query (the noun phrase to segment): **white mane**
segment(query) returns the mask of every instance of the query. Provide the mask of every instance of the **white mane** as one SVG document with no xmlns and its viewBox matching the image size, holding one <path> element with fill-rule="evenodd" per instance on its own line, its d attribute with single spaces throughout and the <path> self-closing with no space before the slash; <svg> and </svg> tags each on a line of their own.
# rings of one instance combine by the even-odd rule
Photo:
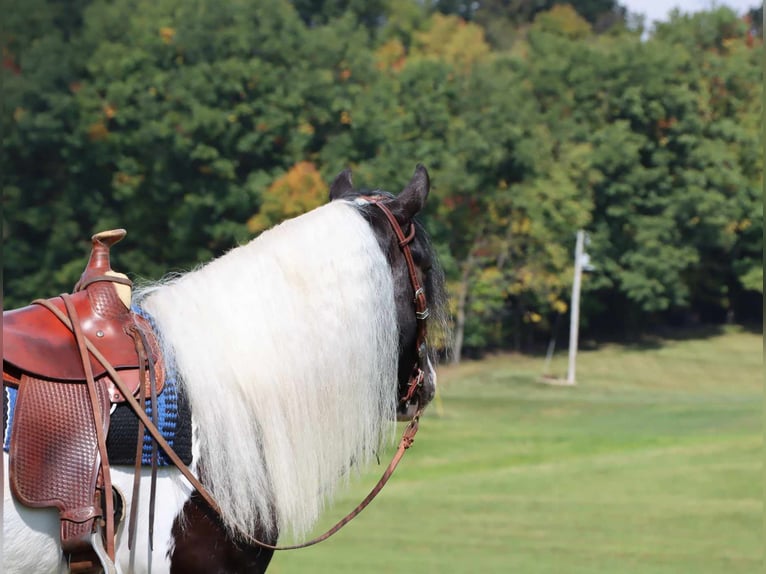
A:
<svg viewBox="0 0 766 574">
<path fill-rule="evenodd" d="M 301 538 L 310 530 L 338 484 L 347 481 L 351 469 L 365 464 L 394 433 L 397 339 L 391 271 L 368 224 L 350 204 L 333 202 L 281 225 L 195 271 L 136 293 L 138 303 L 155 318 L 166 356 L 174 358 L 191 404 L 204 481 L 220 505 L 226 525 L 253 534 L 257 525 Z M 275 513 L 277 525 L 258 521 Z"/>
</svg>

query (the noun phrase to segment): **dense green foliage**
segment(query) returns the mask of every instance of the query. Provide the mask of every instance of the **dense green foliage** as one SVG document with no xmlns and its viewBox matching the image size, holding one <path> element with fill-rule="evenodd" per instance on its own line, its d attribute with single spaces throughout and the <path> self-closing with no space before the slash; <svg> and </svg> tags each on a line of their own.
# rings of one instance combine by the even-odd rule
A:
<svg viewBox="0 0 766 574">
<path fill-rule="evenodd" d="M 441 402 L 430 405 L 414 443 L 379 497 L 355 520 L 328 542 L 298 552 L 275 554 L 269 574 L 414 572 L 462 574 L 753 574 L 762 570 L 763 551 L 762 406 L 762 337 L 732 330 L 705 338 L 685 340 L 657 340 L 642 346 L 611 345 L 579 354 L 577 387 L 548 386 L 536 382 L 544 364 L 542 357 L 507 355 L 440 368 Z M 383 466 L 371 469 L 326 515 L 322 527 L 341 517 L 367 493 L 382 472 Z M 554 358 L 554 372 L 566 371 L 566 355 Z"/>
<path fill-rule="evenodd" d="M 764 49 L 747 22 L 724 8 L 691 16 L 677 15 L 645 38 L 616 2 L 488 2 L 342 1 L 79 0 L 65 5 L 51 0 L 30 0 L 7 15 L 3 57 L 3 267 L 5 308 L 70 289 L 82 269 L 91 233 L 110 227 L 126 227 L 130 235 L 115 251 L 116 268 L 139 277 L 157 278 L 169 270 L 188 269 L 223 252 L 302 205 L 311 206 L 321 189 L 315 178 L 289 174 L 318 173 L 326 181 L 346 166 L 353 167 L 356 183 L 397 191 L 419 161 L 429 166 L 434 188 L 424 219 L 437 244 L 452 287 L 456 324 L 454 350 L 515 346 L 546 336 L 568 305 L 575 231 L 585 227 L 593 238 L 588 250 L 598 270 L 585 279 L 583 319 L 588 328 L 621 332 L 663 322 L 683 320 L 760 320 L 762 305 L 762 175 L 758 145 L 761 90 L 759 63 Z"/>
</svg>

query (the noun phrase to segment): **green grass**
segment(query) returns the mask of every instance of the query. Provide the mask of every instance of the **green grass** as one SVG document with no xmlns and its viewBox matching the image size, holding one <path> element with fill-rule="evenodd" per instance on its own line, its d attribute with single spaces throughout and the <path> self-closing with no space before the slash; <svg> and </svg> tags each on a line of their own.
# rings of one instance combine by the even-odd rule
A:
<svg viewBox="0 0 766 574">
<path fill-rule="evenodd" d="M 763 571 L 763 398 L 762 337 L 733 330 L 709 338 L 662 342 L 648 347 L 609 346 L 579 354 L 577 387 L 557 387 L 537 383 L 543 368 L 543 358 L 507 355 L 440 369 L 440 400 L 429 408 L 414 445 L 387 486 L 371 506 L 331 540 L 312 548 L 276 554 L 269 571 L 278 574 L 338 572 L 497 573 L 750 574 Z M 353 507 L 375 482 L 383 468 L 375 468 L 355 483 L 350 493 L 329 510 L 321 526 L 327 526 Z M 566 368 L 566 355 L 555 357 L 552 371 L 562 375 Z"/>
</svg>

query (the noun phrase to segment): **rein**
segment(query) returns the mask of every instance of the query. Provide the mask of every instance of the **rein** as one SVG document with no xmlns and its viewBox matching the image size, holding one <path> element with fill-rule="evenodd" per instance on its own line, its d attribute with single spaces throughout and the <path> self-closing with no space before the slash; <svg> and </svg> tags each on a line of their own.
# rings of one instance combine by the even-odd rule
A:
<svg viewBox="0 0 766 574">
<path fill-rule="evenodd" d="M 69 316 L 44 300 L 33 301 L 43 306 L 56 316 L 75 336 L 86 373 L 90 367 L 87 351 L 102 365 L 130 407 L 139 419 L 140 426 L 146 429 L 172 462 L 196 490 L 213 511 L 220 515 L 220 508 L 213 497 L 175 452 L 158 430 L 156 422 L 150 419 L 113 366 L 81 331 L 75 314 L 68 306 Z M 415 226 L 413 222 L 406 237 L 399 223 L 389 208 L 382 203 L 383 198 L 376 196 L 360 196 L 382 210 L 390 224 L 406 262 L 413 291 L 417 325 L 416 348 L 418 357 L 409 380 L 406 393 L 399 402 L 407 403 L 414 397 L 417 389 L 421 387 L 425 378 L 424 365 L 426 358 L 426 320 L 429 314 L 425 292 L 418 278 L 410 246 L 415 234 Z M 415 415 L 404 430 L 396 452 L 379 480 L 366 497 L 350 512 L 322 535 L 300 544 L 280 546 L 268 544 L 240 531 L 235 533 L 243 540 L 251 544 L 272 550 L 292 550 L 312 546 L 327 539 L 336 533 L 366 508 L 383 488 L 397 467 L 405 452 L 412 444 L 419 427 L 419 420 L 424 407 L 420 405 L 420 399 L 416 397 L 418 405 Z M 113 556 L 114 536 L 107 536 L 107 546 L 110 556 Z M 132 516 L 129 531 L 131 542 L 135 534 L 135 520 Z M 106 495 L 107 513 L 110 509 L 111 496 Z M 89 388 L 94 385 L 92 375 L 87 377 Z M 112 281 L 112 277 L 105 276 L 94 280 Z M 144 394 L 144 380 L 140 383 L 142 399 Z M 105 451 L 101 459 L 103 464 L 107 461 Z M 103 473 L 108 484 L 109 471 Z M 143 343 L 138 348 L 145 352 Z M 151 410 L 156 419 L 156 409 Z M 157 456 L 153 451 L 153 461 Z M 154 373 L 150 370 L 150 378 Z M 134 492 L 137 487 L 134 482 Z"/>
</svg>

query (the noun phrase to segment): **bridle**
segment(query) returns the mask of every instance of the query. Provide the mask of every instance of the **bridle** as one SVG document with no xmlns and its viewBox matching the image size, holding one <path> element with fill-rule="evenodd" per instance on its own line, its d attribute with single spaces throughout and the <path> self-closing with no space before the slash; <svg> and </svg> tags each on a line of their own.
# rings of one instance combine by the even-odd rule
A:
<svg viewBox="0 0 766 574">
<path fill-rule="evenodd" d="M 416 398 L 416 411 L 403 433 L 396 452 L 380 479 L 367 496 L 349 513 L 323 534 L 305 543 L 287 546 L 270 545 L 243 532 L 236 533 L 244 542 L 272 550 L 292 550 L 314 545 L 327 539 L 338 531 L 366 508 L 387 483 L 407 449 L 411 446 L 418 429 L 420 417 L 425 406 L 421 396 L 415 393 L 424 385 L 427 356 L 427 330 L 426 323 L 429 313 L 425 291 L 418 278 L 410 245 L 415 236 L 416 226 L 411 222 L 407 236 L 391 211 L 383 202 L 384 196 L 359 196 L 382 211 L 390 224 L 405 259 L 414 296 L 415 314 L 417 323 L 416 342 L 416 358 L 405 391 L 399 402 L 405 404 Z M 214 498 L 184 463 L 158 430 L 156 422 L 149 418 L 117 371 L 89 339 L 83 335 L 77 338 L 84 365 L 88 365 L 87 352 L 102 365 L 143 426 L 213 511 L 220 515 L 220 509 Z M 74 333 L 78 336 L 78 325 L 54 306 L 49 309 Z M 151 365 L 150 376 L 154 376 Z"/>
<path fill-rule="evenodd" d="M 366 508 L 383 488 L 393 473 L 407 449 L 412 445 L 419 426 L 419 420 L 425 405 L 415 392 L 423 386 L 425 378 L 425 364 L 427 360 L 427 328 L 426 323 L 429 313 L 425 291 L 418 278 L 410 244 L 414 239 L 416 231 L 415 224 L 411 222 L 409 232 L 405 235 L 399 223 L 389 208 L 383 202 L 384 196 L 359 196 L 360 200 L 365 200 L 380 209 L 386 217 L 398 241 L 398 245 L 405 259 L 414 295 L 415 313 L 417 323 L 416 342 L 416 351 L 417 357 L 407 384 L 406 392 L 400 399 L 400 403 L 407 405 L 415 396 L 417 402 L 415 414 L 404 430 L 396 452 L 380 479 L 365 498 L 349 513 L 323 534 L 304 543 L 286 546 L 279 546 L 267 544 L 244 533 L 240 533 L 247 542 L 270 550 L 290 550 L 303 548 L 315 545 L 327 539 L 336 533 Z M 203 487 L 194 485 L 208 504 L 218 513 L 218 506 Z"/>
<path fill-rule="evenodd" d="M 405 259 L 414 295 L 415 314 L 417 323 L 416 342 L 416 359 L 411 372 L 404 395 L 400 399 L 400 403 L 407 405 L 415 396 L 417 402 L 415 414 L 404 430 L 396 452 L 379 480 L 366 497 L 349 513 L 323 534 L 304 543 L 287 546 L 270 545 L 243 533 L 243 537 L 250 543 L 272 550 L 290 550 L 308 547 L 319 543 L 329 538 L 364 510 L 383 488 L 393 473 L 407 449 L 412 445 L 419 426 L 419 420 L 425 405 L 420 396 L 416 396 L 416 391 L 422 387 L 425 380 L 425 364 L 427 360 L 427 320 L 429 313 L 425 291 L 418 277 L 410 245 L 415 236 L 416 230 L 415 224 L 411 222 L 409 232 L 405 235 L 398 221 L 389 208 L 382 202 L 385 198 L 381 196 L 363 196 L 357 197 L 378 207 L 386 217 L 398 241 L 398 245 Z M 214 502 L 203 496 L 213 509 L 218 509 Z"/>
<path fill-rule="evenodd" d="M 425 371 L 427 359 L 427 320 L 429 313 L 425 291 L 418 278 L 410 245 L 415 236 L 416 228 L 414 222 L 410 222 L 409 233 L 405 236 L 401 226 L 389 208 L 382 201 L 384 196 L 360 196 L 360 198 L 379 208 L 386 217 L 392 229 L 398 240 L 398 244 L 407 265 L 408 272 L 414 295 L 413 301 L 415 306 L 415 313 L 417 325 L 416 339 L 415 343 L 417 359 L 412 369 L 405 393 L 400 399 L 400 403 L 407 405 L 414 395 L 416 391 L 422 387 L 425 379 Z"/>
</svg>

